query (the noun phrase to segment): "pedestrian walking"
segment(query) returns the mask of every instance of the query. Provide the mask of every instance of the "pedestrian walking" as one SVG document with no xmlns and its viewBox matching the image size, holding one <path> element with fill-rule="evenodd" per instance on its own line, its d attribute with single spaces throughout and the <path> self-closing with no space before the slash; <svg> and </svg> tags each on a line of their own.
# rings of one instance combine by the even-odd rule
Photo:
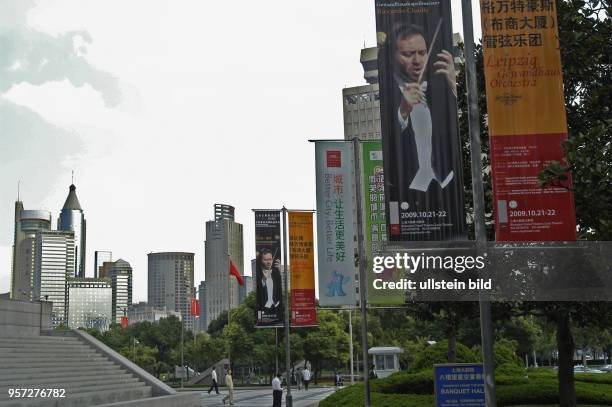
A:
<svg viewBox="0 0 612 407">
<path fill-rule="evenodd" d="M 272 380 L 273 400 L 273 406 L 271 407 L 281 407 L 282 401 L 282 395 L 283 391 L 282 389 L 280 377 L 280 373 L 277 373 L 275 378 Z"/>
<path fill-rule="evenodd" d="M 305 367 L 302 374 L 303 374 L 303 378 L 305 390 L 308 391 L 309 383 L 311 378 L 311 374 L 308 368 L 309 367 Z"/>
<path fill-rule="evenodd" d="M 231 369 L 228 369 L 228 370 L 225 377 L 225 382 L 228 389 L 228 395 L 223 398 L 223 405 L 228 399 L 230 405 L 233 405 L 233 392 L 234 388 Z"/>
<path fill-rule="evenodd" d="M 300 389 L 301 391 L 303 380 L 302 372 L 299 368 L 296 373 L 296 383 L 299 391 Z"/>
<path fill-rule="evenodd" d="M 211 374 L 211 386 L 208 391 L 209 396 L 210 394 L 213 389 L 215 390 L 217 395 L 219 394 L 217 379 L 217 377 L 216 368 L 213 366 Z"/>
</svg>

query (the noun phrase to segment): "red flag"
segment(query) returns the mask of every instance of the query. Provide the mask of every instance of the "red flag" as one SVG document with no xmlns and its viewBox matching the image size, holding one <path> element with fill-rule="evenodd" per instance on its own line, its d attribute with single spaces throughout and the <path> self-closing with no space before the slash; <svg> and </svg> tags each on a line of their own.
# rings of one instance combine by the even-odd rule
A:
<svg viewBox="0 0 612 407">
<path fill-rule="evenodd" d="M 240 274 L 238 270 L 230 258 L 229 261 L 229 270 L 230 274 L 234 276 L 237 280 L 240 285 L 242 286 L 244 285 L 244 281 L 243 277 Z"/>
<path fill-rule="evenodd" d="M 190 314 L 193 316 L 200 316 L 200 311 L 199 300 L 198 300 L 194 298 L 191 300 Z"/>
<path fill-rule="evenodd" d="M 129 324 L 128 317 L 126 316 L 122 316 L 120 320 L 120 324 L 122 328 L 127 328 Z"/>
</svg>

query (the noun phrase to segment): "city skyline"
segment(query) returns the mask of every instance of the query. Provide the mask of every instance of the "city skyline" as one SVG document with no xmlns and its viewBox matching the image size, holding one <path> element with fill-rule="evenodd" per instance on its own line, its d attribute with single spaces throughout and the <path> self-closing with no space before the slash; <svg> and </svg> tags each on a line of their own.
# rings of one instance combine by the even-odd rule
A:
<svg viewBox="0 0 612 407">
<path fill-rule="evenodd" d="M 86 276 L 93 277 L 94 251 L 107 250 L 131 263 L 134 270 L 134 302 L 146 299 L 146 254 L 154 251 L 187 251 L 195 253 L 195 283 L 204 279 L 205 222 L 212 204 L 221 202 L 236 206 L 236 221 L 244 225 L 244 265 L 254 257 L 254 232 L 251 208 L 314 208 L 314 151 L 307 138 L 343 138 L 341 88 L 365 83 L 358 55 L 362 47 L 375 45 L 373 2 L 317 2 L 304 6 L 275 2 L 238 4 L 245 12 L 238 16 L 230 4 L 174 4 L 163 2 L 105 2 L 85 4 L 76 1 L 30 2 L 9 1 L 0 6 L 0 36 L 11 38 L 17 51 L 26 47 L 13 37 L 33 41 L 30 55 L 9 54 L 0 93 L 0 114 L 3 119 L 0 182 L 0 292 L 9 291 L 14 203 L 17 197 L 17 183 L 21 179 L 21 198 L 26 208 L 50 210 L 55 226 L 74 169 L 79 199 L 87 215 Z M 177 204 L 186 212 L 202 214 L 187 223 L 174 221 L 171 215 Z M 252 108 L 236 120 L 236 95 L 242 95 Z M 278 177 L 277 188 L 265 188 L 261 184 L 270 173 Z M 456 31 L 461 29 L 459 18 L 453 23 Z M 114 20 L 112 28 L 102 22 Z M 58 54 L 44 53 L 52 47 Z M 248 37 L 248 47 L 240 47 Z M 118 229 L 131 231 L 117 235 Z M 49 71 L 37 67 L 52 66 Z"/>
</svg>

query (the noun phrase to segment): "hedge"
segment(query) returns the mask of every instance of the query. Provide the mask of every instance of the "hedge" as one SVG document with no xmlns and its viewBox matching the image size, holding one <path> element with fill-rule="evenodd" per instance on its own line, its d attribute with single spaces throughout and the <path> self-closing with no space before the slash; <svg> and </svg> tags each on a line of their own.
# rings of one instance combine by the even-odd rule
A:
<svg viewBox="0 0 612 407">
<path fill-rule="evenodd" d="M 416 373 L 403 372 L 397 373 L 385 379 L 372 380 L 372 402 L 374 406 L 395 406 L 430 407 L 434 406 L 433 389 L 433 375 L 431 371 Z M 499 378 L 497 389 L 497 399 L 499 407 L 555 406 L 558 402 L 558 383 L 556 377 L 549 373 L 531 372 L 528 379 L 523 376 Z M 612 406 L 612 384 L 605 382 L 611 379 L 606 376 L 596 375 L 585 375 L 585 380 L 600 380 L 604 383 L 588 382 L 581 379 L 576 380 L 577 399 L 580 406 L 594 405 L 605 406 Z M 358 384 L 342 389 L 325 399 L 320 405 L 324 407 L 338 406 L 355 407 L 363 404 L 363 383 Z M 393 393 L 398 391 L 402 393 Z"/>
</svg>

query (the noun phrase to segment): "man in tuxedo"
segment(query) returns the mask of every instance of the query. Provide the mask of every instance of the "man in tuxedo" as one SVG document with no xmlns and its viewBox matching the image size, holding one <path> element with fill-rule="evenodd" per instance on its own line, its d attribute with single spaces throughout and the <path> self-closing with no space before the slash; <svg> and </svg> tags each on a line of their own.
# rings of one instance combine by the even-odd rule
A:
<svg viewBox="0 0 612 407">
<path fill-rule="evenodd" d="M 280 271 L 280 260 L 273 257 L 273 253 L 268 249 L 265 248 L 260 251 L 259 262 L 257 269 L 257 297 L 258 311 L 263 311 L 263 314 L 273 318 L 276 316 L 280 319 L 282 304 L 281 306 L 282 290 L 282 281 Z"/>
<path fill-rule="evenodd" d="M 427 191 L 433 181 L 442 189 L 447 188 L 458 175 L 459 168 L 452 168 L 449 162 L 450 149 L 456 140 L 449 140 L 448 128 L 456 128 L 456 112 L 452 118 L 452 105 L 456 105 L 456 76 L 452 54 L 445 50 L 433 55 L 433 44 L 428 44 L 421 27 L 413 24 L 401 24 L 393 28 L 391 45 L 394 65 L 393 75 L 397 86 L 397 124 L 404 152 L 404 176 L 410 190 L 423 192 Z M 449 119 L 453 123 L 445 123 Z"/>
</svg>

